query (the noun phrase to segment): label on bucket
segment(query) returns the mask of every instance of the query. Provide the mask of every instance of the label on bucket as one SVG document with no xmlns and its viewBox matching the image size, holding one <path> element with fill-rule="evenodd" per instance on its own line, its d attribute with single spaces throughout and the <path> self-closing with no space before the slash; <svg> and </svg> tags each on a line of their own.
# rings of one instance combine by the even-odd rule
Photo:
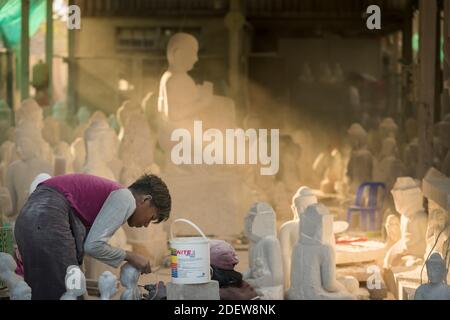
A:
<svg viewBox="0 0 450 320">
<path fill-rule="evenodd" d="M 192 249 L 179 249 L 171 248 L 171 268 L 172 278 L 177 279 L 202 279 L 206 277 L 205 268 L 202 262 L 205 258 L 203 257 L 196 256 L 196 250 Z"/>
</svg>

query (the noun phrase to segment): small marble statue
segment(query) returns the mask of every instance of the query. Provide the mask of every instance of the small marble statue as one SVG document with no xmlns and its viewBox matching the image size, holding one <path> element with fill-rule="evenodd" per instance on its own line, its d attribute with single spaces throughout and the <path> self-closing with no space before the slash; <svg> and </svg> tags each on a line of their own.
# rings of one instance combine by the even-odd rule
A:
<svg viewBox="0 0 450 320">
<path fill-rule="evenodd" d="M 320 184 L 320 190 L 325 193 L 336 193 L 338 188 L 337 187 L 337 183 L 342 180 L 343 172 L 343 166 L 344 168 L 342 157 L 340 151 L 336 148 L 332 148 L 332 149 L 328 158 L 329 159 L 329 163 L 326 169 L 324 174 L 324 178 Z"/>
<path fill-rule="evenodd" d="M 375 161 L 373 177 L 375 181 L 379 181 L 385 183 L 387 190 L 391 190 L 397 178 L 407 175 L 407 168 L 399 158 L 398 155 L 399 154 L 397 144 L 395 138 L 389 137 L 384 140 L 382 144 L 381 155 L 381 161 Z"/>
<path fill-rule="evenodd" d="M 10 192 L 13 205 L 13 214 L 17 214 L 24 204 L 28 195 L 29 188 L 33 180 L 38 174 L 43 173 L 53 174 L 53 170 L 49 162 L 48 162 L 43 158 L 41 156 L 39 145 L 39 138 L 36 132 L 36 127 L 27 122 L 22 122 L 16 130 L 16 146 L 20 159 L 9 165 L 7 172 L 7 186 Z"/>
<path fill-rule="evenodd" d="M 409 177 L 399 177 L 391 192 L 393 196 L 396 210 L 401 214 L 400 222 L 401 228 L 401 238 L 392 247 L 387 253 L 384 260 L 384 268 L 389 269 L 394 266 L 404 266 L 409 267 L 422 261 L 426 248 L 427 216 L 423 208 L 423 196 L 419 184 L 413 179 Z"/>
<path fill-rule="evenodd" d="M 250 209 L 245 219 L 245 236 L 250 240 L 249 257 L 249 268 L 243 275 L 243 279 L 249 283 L 263 300 L 282 300 L 284 295 L 283 282 L 284 282 L 281 250 L 279 242 L 276 237 L 275 214 L 271 206 L 266 203 L 255 203 Z"/>
<path fill-rule="evenodd" d="M 374 158 L 371 153 L 367 148 L 367 132 L 358 123 L 354 123 L 348 130 L 349 137 L 352 148 L 350 159 L 347 166 L 347 176 L 351 192 L 355 193 L 362 182 L 372 181 L 373 166 Z"/>
<path fill-rule="evenodd" d="M 298 79 L 300 83 L 312 83 L 315 81 L 310 65 L 306 62 L 305 62 L 302 67 L 301 72 Z"/>
<path fill-rule="evenodd" d="M 31 289 L 22 278 L 15 273 L 16 268 L 17 270 L 17 265 L 13 257 L 9 254 L 0 251 L 0 280 L 5 283 L 9 291 L 10 300 L 31 300 Z"/>
<path fill-rule="evenodd" d="M 42 109 L 35 100 L 30 98 L 23 101 L 20 107 L 15 114 L 15 120 L 16 126 L 29 126 L 33 127 L 34 142 L 39 150 L 38 153 L 41 158 L 47 160 L 51 165 L 53 162 L 53 153 L 49 144 L 42 136 L 42 130 L 44 126 L 43 117 L 43 113 Z"/>
<path fill-rule="evenodd" d="M 317 203 L 317 199 L 310 188 L 302 185 L 297 191 L 292 198 L 292 203 L 291 208 L 293 215 L 293 219 L 283 224 L 280 228 L 279 235 L 279 239 L 281 247 L 283 260 L 283 265 L 285 284 L 285 288 L 289 288 L 290 286 L 291 262 L 292 250 L 294 246 L 298 241 L 299 235 L 299 229 L 300 217 L 309 205 Z"/>
<path fill-rule="evenodd" d="M 401 236 L 400 220 L 397 215 L 393 214 L 391 214 L 387 216 L 385 225 L 386 233 L 386 249 L 389 249 L 396 243 L 400 240 Z"/>
<path fill-rule="evenodd" d="M 114 274 L 109 271 L 105 271 L 100 275 L 98 283 L 98 287 L 100 292 L 100 299 L 103 300 L 111 300 L 111 298 L 115 295 L 118 290 L 117 289 L 117 278 Z"/>
<path fill-rule="evenodd" d="M 140 274 L 140 272 L 128 263 L 126 263 L 121 267 L 120 274 L 120 281 L 122 286 L 127 289 L 121 294 L 121 300 L 141 300 L 142 296 L 141 297 L 141 292 L 138 286 L 138 282 Z"/>
<path fill-rule="evenodd" d="M 418 287 L 415 293 L 414 300 L 450 300 L 450 286 L 446 282 L 447 273 L 448 271 L 446 267 L 445 262 L 439 252 L 434 252 L 426 262 L 427 273 L 429 282 L 427 284 L 423 284 Z"/>
<path fill-rule="evenodd" d="M 336 271 L 333 226 L 333 217 L 325 206 L 318 204 L 311 204 L 302 215 L 299 231 L 300 235 L 299 240 L 293 249 L 291 273 L 291 286 L 287 293 L 287 299 L 292 300 L 347 300 L 354 299 L 354 296 L 348 293 L 344 285 L 337 281 L 336 276 Z"/>
<path fill-rule="evenodd" d="M 382 120 L 379 126 L 379 130 L 381 135 L 382 140 L 383 140 L 388 137 L 396 138 L 398 130 L 398 126 L 393 119 L 388 117 Z"/>
<path fill-rule="evenodd" d="M 66 288 L 66 292 L 61 296 L 60 300 L 78 300 L 78 296 L 79 297 L 83 296 L 87 292 L 86 285 L 86 280 L 85 276 L 81 270 L 79 266 L 72 265 L 67 267 L 65 279 Z"/>
</svg>

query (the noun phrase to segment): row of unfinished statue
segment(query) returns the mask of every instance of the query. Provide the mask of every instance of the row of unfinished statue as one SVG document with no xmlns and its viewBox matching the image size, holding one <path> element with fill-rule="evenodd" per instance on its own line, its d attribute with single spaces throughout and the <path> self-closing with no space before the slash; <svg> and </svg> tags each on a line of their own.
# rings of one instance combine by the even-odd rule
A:
<svg viewBox="0 0 450 320">
<path fill-rule="evenodd" d="M 320 188 L 323 192 L 330 193 L 342 191 L 337 185 L 345 181 L 351 194 L 355 194 L 361 183 L 374 181 L 383 182 L 388 190 L 392 189 L 397 178 L 404 176 L 418 177 L 418 144 L 416 120 L 411 118 L 406 121 L 405 127 L 406 137 L 405 142 L 399 147 L 398 140 L 398 126 L 392 118 L 385 118 L 379 125 L 378 130 L 368 132 L 358 123 L 353 123 L 347 131 L 351 149 L 347 162 L 339 149 L 333 149 L 330 154 L 325 154 L 322 158 L 318 157 L 312 168 L 320 172 L 320 163 L 323 168 L 323 179 L 320 184 Z M 435 125 L 434 150 L 433 165 L 446 175 L 450 175 L 450 130 L 450 113 L 441 121 Z"/>
<path fill-rule="evenodd" d="M 61 108 L 54 110 L 53 116 L 43 119 L 43 109 L 32 99 L 26 99 L 15 112 L 15 127 L 11 128 L 10 140 L 6 140 L 0 147 L 0 199 L 1 211 L 0 220 L 6 219 L 13 223 L 28 196 L 40 182 L 51 176 L 69 173 L 86 173 L 117 181 L 126 186 L 130 184 L 144 172 L 149 171 L 159 174 L 159 168 L 154 163 L 154 151 L 156 147 L 156 139 L 140 105 L 127 102 L 118 109 L 117 116 L 119 126 L 117 132 L 102 112 L 96 112 L 91 115 L 84 107 L 78 113 L 79 125 L 72 130 L 66 123 L 63 116 L 59 115 Z M 150 234 L 148 230 L 134 230 L 125 225 L 111 238 L 111 244 L 129 250 L 137 250 L 155 260 L 160 260 L 164 254 L 166 237 L 160 226 L 153 231 L 163 244 L 160 249 L 149 253 Z M 102 264 L 98 267 L 94 267 L 97 263 L 87 258 L 88 277 L 97 278 L 103 270 L 109 270 L 108 266 Z M 73 135 L 74 140 L 70 143 L 63 137 Z M 61 130 L 71 134 L 61 135 Z"/>
<path fill-rule="evenodd" d="M 10 300 L 31 300 L 32 296 L 32 290 L 21 276 L 17 275 L 15 271 L 17 267 L 17 265 L 13 257 L 6 253 L 0 252 L 0 280 L 5 284 L 9 291 Z M 66 292 L 61 296 L 60 300 L 77 300 L 87 294 L 87 283 L 85 275 L 79 266 L 72 265 L 67 267 L 65 280 L 66 286 Z M 138 281 L 140 276 L 140 272 L 129 264 L 125 262 L 120 269 L 120 283 L 124 288 L 119 299 L 124 300 L 141 300 L 142 296 L 141 292 L 138 286 Z M 109 271 L 105 271 L 98 277 L 98 288 L 101 300 L 111 300 L 118 290 L 117 276 Z"/>
<path fill-rule="evenodd" d="M 271 206 L 265 203 L 255 203 L 245 218 L 245 234 L 250 241 L 249 256 L 249 270 L 244 274 L 244 278 L 256 291 L 262 299 L 368 299 L 369 293 L 363 288 L 359 288 L 359 283 L 356 278 L 349 276 L 337 278 L 336 273 L 335 244 L 335 233 L 337 229 L 333 222 L 333 216 L 324 205 L 317 203 L 317 198 L 309 187 L 301 187 L 292 198 L 292 206 L 294 219 L 282 225 L 277 238 L 275 213 Z M 423 198 L 419 182 L 409 177 L 400 177 L 395 182 L 392 193 L 398 214 L 389 216 L 386 221 L 387 237 L 385 247 L 385 256 L 382 268 L 383 274 L 392 268 L 405 268 L 426 264 L 429 282 L 418 289 L 417 299 L 450 299 L 450 287 L 446 284 L 447 272 L 446 266 L 448 262 L 443 259 L 445 244 L 434 245 L 433 230 L 429 229 L 422 201 Z"/>
</svg>

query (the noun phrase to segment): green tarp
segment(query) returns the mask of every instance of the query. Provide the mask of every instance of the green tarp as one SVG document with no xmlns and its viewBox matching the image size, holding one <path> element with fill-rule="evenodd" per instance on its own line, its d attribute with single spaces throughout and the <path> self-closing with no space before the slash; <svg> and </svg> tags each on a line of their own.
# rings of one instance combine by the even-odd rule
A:
<svg viewBox="0 0 450 320">
<path fill-rule="evenodd" d="M 13 48 L 20 44 L 21 30 L 21 0 L 0 0 L 0 32 L 4 45 L 9 48 Z M 29 37 L 35 34 L 39 27 L 46 17 L 46 0 L 30 0 Z"/>
</svg>

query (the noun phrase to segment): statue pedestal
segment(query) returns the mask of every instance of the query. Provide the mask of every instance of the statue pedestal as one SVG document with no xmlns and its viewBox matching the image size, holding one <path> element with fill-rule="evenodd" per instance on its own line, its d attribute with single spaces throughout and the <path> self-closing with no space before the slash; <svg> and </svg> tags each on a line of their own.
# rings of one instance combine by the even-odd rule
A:
<svg viewBox="0 0 450 320">
<path fill-rule="evenodd" d="M 219 285 L 218 281 L 213 280 L 209 282 L 204 284 L 174 284 L 170 282 L 167 285 L 167 300 L 220 300 L 219 289 Z"/>
</svg>

